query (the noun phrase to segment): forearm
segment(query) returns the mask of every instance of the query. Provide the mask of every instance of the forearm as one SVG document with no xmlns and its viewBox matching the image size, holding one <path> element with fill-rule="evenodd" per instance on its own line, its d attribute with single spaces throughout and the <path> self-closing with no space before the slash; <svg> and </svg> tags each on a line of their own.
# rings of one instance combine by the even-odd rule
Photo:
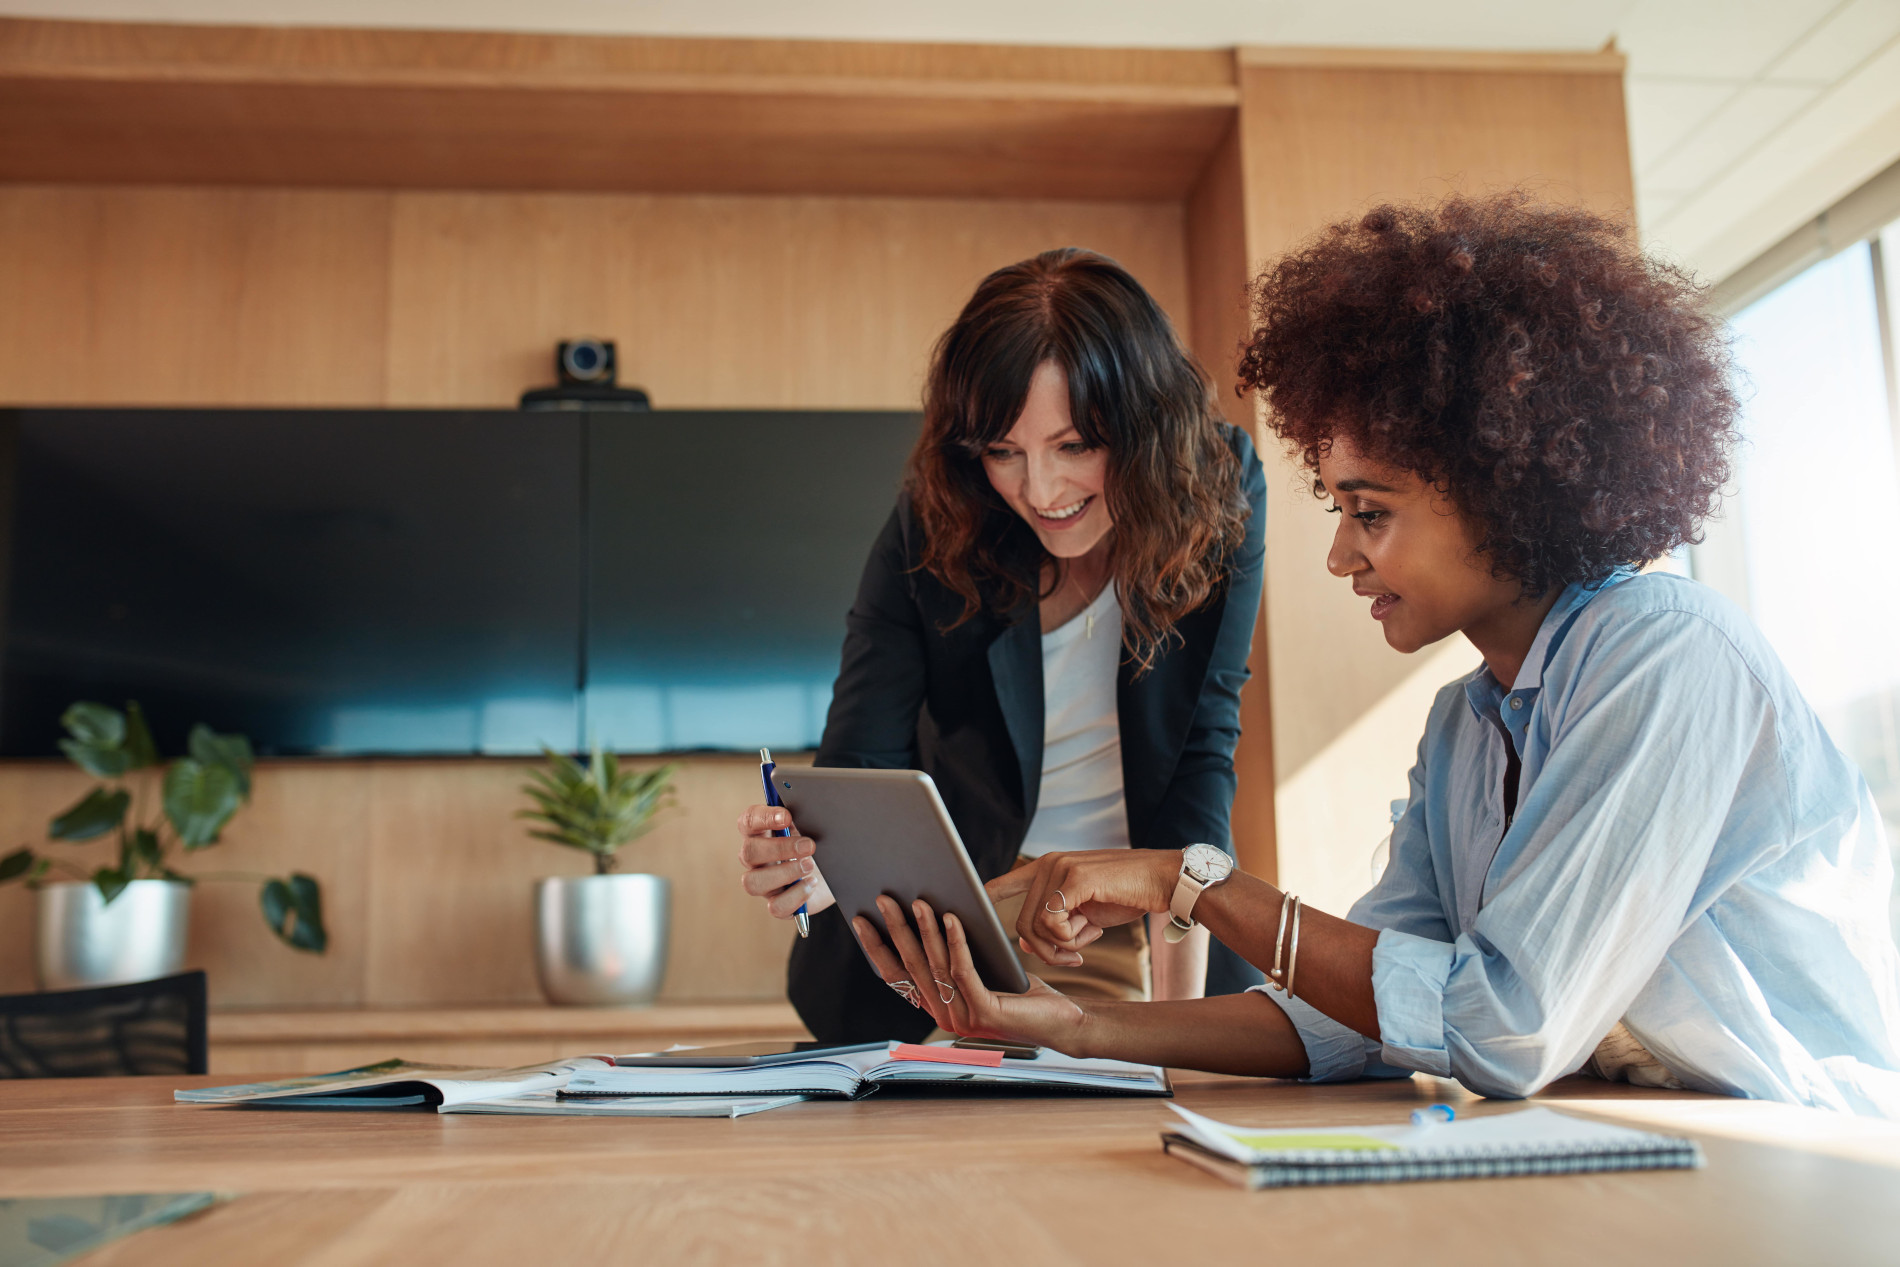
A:
<svg viewBox="0 0 1900 1267">
<path fill-rule="evenodd" d="M 1379 932 L 1310 908 L 1302 908 L 1294 985 L 1296 995 L 1330 1017 L 1368 1037 L 1381 1037 L 1372 982 L 1372 962 Z M 1272 970 L 1282 907 L 1283 891 L 1257 878 L 1237 870 L 1228 882 L 1207 890 L 1196 903 L 1192 917 L 1231 949 L 1264 972 Z M 1282 960 L 1283 967 L 1293 960 L 1293 932 L 1289 923 Z"/>
<path fill-rule="evenodd" d="M 1150 915 L 1156 924 L 1166 917 L 1183 864 L 1183 851 L 1153 849 L 1051 853 L 990 883 L 993 900 L 1024 895 L 1017 933 L 1033 952 L 1052 965 L 1081 963 L 1098 931 Z M 1381 1038 L 1371 967 L 1380 932 L 1313 910 L 1303 911 L 1297 945 L 1289 922 L 1282 952 L 1283 968 L 1296 961 L 1295 995 L 1334 1020 L 1373 1040 Z M 1279 889 L 1237 870 L 1225 881 L 1204 889 L 1191 914 L 1212 936 L 1264 971 L 1272 970 L 1284 894 Z"/>
<path fill-rule="evenodd" d="M 1148 920 L 1150 955 L 1151 998 L 1155 1001 L 1174 1001 L 1198 999 L 1205 996 L 1209 938 L 1205 929 L 1198 927 L 1178 942 L 1169 942 L 1163 932 L 1167 924 L 1166 917 L 1157 916 Z"/>
<path fill-rule="evenodd" d="M 1170 1002 L 1146 1003 L 1087 1001 L 1079 1003 L 1082 1016 L 1071 1040 L 1060 1047 L 1066 1054 L 1239 1075 L 1293 1078 L 1305 1076 L 1309 1065 L 1300 1035 L 1281 1008 L 1255 993 Z"/>
</svg>

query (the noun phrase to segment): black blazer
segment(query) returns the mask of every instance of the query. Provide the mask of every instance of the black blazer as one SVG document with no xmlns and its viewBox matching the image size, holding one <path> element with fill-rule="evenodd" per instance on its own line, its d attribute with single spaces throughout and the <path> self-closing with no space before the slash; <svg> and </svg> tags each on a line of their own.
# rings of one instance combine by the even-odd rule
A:
<svg viewBox="0 0 1900 1267">
<path fill-rule="evenodd" d="M 1044 728 L 1040 628 L 1036 607 L 1028 606 L 1013 619 L 986 612 L 946 631 L 963 610 L 963 600 L 920 567 L 922 543 L 907 497 L 902 495 L 871 552 L 849 617 L 841 664 L 816 765 L 835 767 L 922 769 L 932 776 L 980 875 L 987 881 L 1012 866 L 1037 807 Z M 1149 671 L 1136 678 L 1124 663 L 1117 690 L 1129 839 L 1135 847 L 1176 848 L 1202 841 L 1231 850 L 1230 813 L 1237 786 L 1232 757 L 1240 733 L 1239 702 L 1263 583 L 1266 480 L 1246 432 L 1227 430 L 1252 513 L 1226 582 L 1206 605 L 1185 617 Z M 933 1027 L 927 1013 L 907 1005 L 872 972 L 836 906 L 811 918 L 810 938 L 795 941 L 788 969 L 788 995 L 807 1026 L 820 1041 L 918 1040 Z M 1217 943 L 1209 971 L 1210 993 L 1258 982 L 1258 974 Z"/>
</svg>

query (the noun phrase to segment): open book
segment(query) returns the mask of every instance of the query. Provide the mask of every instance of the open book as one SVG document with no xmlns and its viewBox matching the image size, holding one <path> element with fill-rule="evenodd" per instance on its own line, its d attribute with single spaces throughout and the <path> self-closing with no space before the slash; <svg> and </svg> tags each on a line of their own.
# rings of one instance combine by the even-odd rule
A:
<svg viewBox="0 0 1900 1267">
<path fill-rule="evenodd" d="M 375 1109 L 429 1105 L 450 1106 L 476 1101 L 558 1091 L 576 1071 L 611 1069 L 612 1056 L 587 1056 L 510 1069 L 486 1069 L 420 1064 L 394 1059 L 354 1069 L 266 1082 L 174 1091 L 177 1103 L 220 1105 L 242 1104 L 275 1107 Z"/>
<path fill-rule="evenodd" d="M 438 1113 L 533 1116 L 680 1117 L 736 1118 L 804 1102 L 805 1095 L 651 1097 L 609 1097 L 561 1098 L 556 1091 L 540 1091 L 518 1096 L 471 1101 L 439 1107 Z"/>
<path fill-rule="evenodd" d="M 1163 1151 L 1250 1189 L 1334 1184 L 1666 1168 L 1696 1168 L 1702 1164 L 1701 1148 L 1695 1142 L 1568 1116 L 1540 1107 L 1457 1122 L 1420 1126 L 1356 1126 L 1332 1128 L 1254 1129 L 1224 1124 L 1170 1104 L 1183 1121 L 1179 1129 L 1162 1132 Z"/>
<path fill-rule="evenodd" d="M 562 1099 L 615 1096 L 754 1095 L 784 1094 L 859 1099 L 883 1086 L 940 1087 L 1119 1095 L 1171 1096 L 1172 1090 L 1164 1069 L 1111 1060 L 1075 1059 L 1044 1050 L 1032 1059 L 1005 1058 L 1000 1051 L 978 1052 L 951 1048 L 947 1042 L 922 1046 L 894 1043 L 885 1048 L 759 1066 L 718 1068 L 610 1067 L 576 1071 L 559 1094 Z"/>
</svg>

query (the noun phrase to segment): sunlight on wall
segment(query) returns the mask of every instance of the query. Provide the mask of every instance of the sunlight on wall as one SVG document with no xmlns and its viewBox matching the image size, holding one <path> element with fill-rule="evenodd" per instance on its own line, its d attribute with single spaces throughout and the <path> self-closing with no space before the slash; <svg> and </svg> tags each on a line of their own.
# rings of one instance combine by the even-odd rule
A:
<svg viewBox="0 0 1900 1267">
<path fill-rule="evenodd" d="M 1281 780 L 1276 803 L 1281 849 L 1280 884 L 1312 906 L 1340 916 L 1371 886 L 1373 851 L 1389 830 L 1389 802 L 1407 794 L 1407 780 L 1432 702 L 1441 687 L 1475 668 L 1481 659 L 1477 651 L 1461 634 L 1421 653 L 1411 672 L 1297 771 Z"/>
</svg>

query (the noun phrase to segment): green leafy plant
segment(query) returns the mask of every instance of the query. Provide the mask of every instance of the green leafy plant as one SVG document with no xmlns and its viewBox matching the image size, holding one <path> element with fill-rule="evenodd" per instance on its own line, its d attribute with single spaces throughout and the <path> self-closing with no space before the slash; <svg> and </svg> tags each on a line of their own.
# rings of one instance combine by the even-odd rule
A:
<svg viewBox="0 0 1900 1267">
<path fill-rule="evenodd" d="M 518 812 L 517 816 L 540 824 L 529 836 L 592 854 L 597 876 L 613 872 L 618 849 L 652 829 L 655 813 L 673 801 L 671 778 L 678 766 L 670 763 L 644 772 L 623 769 L 614 755 L 595 746 L 587 765 L 547 748 L 548 767 L 529 771 L 530 781 L 521 787 L 535 806 Z"/>
<path fill-rule="evenodd" d="M 273 933 L 292 948 L 321 954 L 327 947 L 318 881 L 300 872 L 285 878 L 233 873 L 182 874 L 170 865 L 174 849 L 189 854 L 218 843 L 222 830 L 251 796 L 253 752 L 246 736 L 217 733 L 200 723 L 188 734 L 188 753 L 157 774 L 160 759 L 140 705 L 131 701 L 123 712 L 98 703 L 80 702 L 67 709 L 60 720 L 68 734 L 59 747 L 76 765 L 104 782 L 50 822 L 49 835 L 56 841 L 85 843 L 116 832 L 119 848 L 117 865 L 97 867 L 89 877 L 68 863 L 25 846 L 0 858 L 0 882 L 19 880 L 36 887 L 56 871 L 91 881 L 109 904 L 135 879 L 161 879 L 192 883 L 200 879 L 260 882 L 260 908 Z M 156 783 L 158 812 L 148 818 L 140 813 Z"/>
</svg>

